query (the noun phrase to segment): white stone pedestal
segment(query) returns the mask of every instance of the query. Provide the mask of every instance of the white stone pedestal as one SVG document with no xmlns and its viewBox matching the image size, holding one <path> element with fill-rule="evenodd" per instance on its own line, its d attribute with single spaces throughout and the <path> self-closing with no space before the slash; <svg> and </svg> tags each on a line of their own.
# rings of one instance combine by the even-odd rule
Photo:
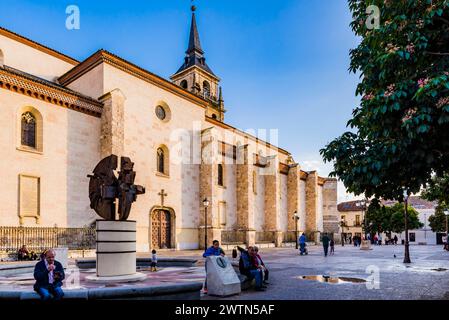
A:
<svg viewBox="0 0 449 320">
<path fill-rule="evenodd" d="M 360 250 L 372 250 L 370 241 L 368 240 L 362 240 L 360 248 Z"/>
<path fill-rule="evenodd" d="M 96 220 L 97 245 L 96 252 L 97 257 L 96 262 L 96 276 L 90 276 L 85 278 L 89 280 L 97 282 L 127 282 L 143 280 L 146 275 L 136 272 L 136 221 L 114 221 Z"/>
<path fill-rule="evenodd" d="M 61 263 L 64 269 L 66 269 L 68 266 L 68 248 L 66 247 L 56 247 L 58 248 L 53 248 L 53 249 L 55 253 L 55 260 L 56 260 Z"/>
<path fill-rule="evenodd" d="M 221 296 L 223 297 L 238 294 L 241 292 L 241 283 L 231 263 L 227 257 L 215 256 L 209 256 L 206 261 L 207 267 L 207 287 L 209 295 L 217 296 Z"/>
</svg>

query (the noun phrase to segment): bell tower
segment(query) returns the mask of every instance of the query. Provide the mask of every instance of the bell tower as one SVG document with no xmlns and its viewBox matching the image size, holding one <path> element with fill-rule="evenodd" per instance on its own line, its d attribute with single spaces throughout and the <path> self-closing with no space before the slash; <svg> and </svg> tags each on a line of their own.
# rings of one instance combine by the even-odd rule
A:
<svg viewBox="0 0 449 320">
<path fill-rule="evenodd" d="M 191 6 L 192 15 L 188 48 L 182 65 L 175 74 L 170 77 L 173 82 L 184 89 L 193 93 L 201 97 L 209 102 L 209 107 L 207 108 L 206 115 L 219 121 L 224 121 L 224 104 L 221 87 L 219 85 L 220 79 L 213 72 L 207 64 L 201 44 L 195 16 L 196 6 Z"/>
</svg>

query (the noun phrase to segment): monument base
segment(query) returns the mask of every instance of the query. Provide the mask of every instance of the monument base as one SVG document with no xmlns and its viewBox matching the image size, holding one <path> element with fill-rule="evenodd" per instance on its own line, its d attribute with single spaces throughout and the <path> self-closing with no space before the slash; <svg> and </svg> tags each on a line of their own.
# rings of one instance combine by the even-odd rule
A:
<svg viewBox="0 0 449 320">
<path fill-rule="evenodd" d="M 86 280 L 93 282 L 100 283 L 122 283 L 133 282 L 142 281 L 146 279 L 146 275 L 142 273 L 135 273 L 135 274 L 120 276 L 116 276 L 102 277 L 91 275 L 93 276 L 88 276 L 87 275 Z"/>
<path fill-rule="evenodd" d="M 372 250 L 370 241 L 368 240 L 362 240 L 361 247 L 360 245 L 360 250 Z"/>
<path fill-rule="evenodd" d="M 96 254 L 96 276 L 87 277 L 87 280 L 99 282 L 123 282 L 140 281 L 147 277 L 143 274 L 136 273 L 136 221 L 116 221 L 96 220 L 97 243 Z"/>
</svg>

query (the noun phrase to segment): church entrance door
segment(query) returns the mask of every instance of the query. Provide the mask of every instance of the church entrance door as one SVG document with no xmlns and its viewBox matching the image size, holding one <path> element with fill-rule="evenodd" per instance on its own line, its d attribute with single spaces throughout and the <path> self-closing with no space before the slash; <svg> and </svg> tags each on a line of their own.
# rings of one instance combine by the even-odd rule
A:
<svg viewBox="0 0 449 320">
<path fill-rule="evenodd" d="M 171 221 L 170 212 L 166 210 L 154 210 L 151 217 L 152 248 L 157 249 L 166 249 L 171 247 Z"/>
</svg>

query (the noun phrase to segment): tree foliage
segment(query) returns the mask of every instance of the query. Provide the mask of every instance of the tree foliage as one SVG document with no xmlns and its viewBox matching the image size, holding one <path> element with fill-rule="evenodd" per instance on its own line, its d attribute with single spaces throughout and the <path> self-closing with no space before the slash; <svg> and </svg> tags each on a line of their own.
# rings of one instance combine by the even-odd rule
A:
<svg viewBox="0 0 449 320">
<path fill-rule="evenodd" d="M 445 232 L 446 230 L 446 218 L 444 212 L 444 207 L 440 206 L 438 206 L 435 211 L 435 214 L 430 216 L 428 219 L 430 228 L 431 227 L 432 232 Z"/>
<path fill-rule="evenodd" d="M 439 205 L 444 207 L 449 205 L 449 174 L 445 173 L 442 177 L 435 176 L 430 180 L 421 194 L 421 197 L 429 201 L 438 201 Z"/>
<path fill-rule="evenodd" d="M 403 187 L 410 193 L 417 193 L 430 179 L 434 172 L 439 176 L 449 171 L 449 0 L 349 0 L 349 6 L 353 16 L 352 29 L 357 36 L 361 37 L 361 44 L 350 52 L 350 71 L 360 74 L 361 80 L 357 87 L 356 94 L 362 96 L 360 105 L 353 110 L 353 116 L 347 124 L 352 130 L 333 140 L 320 152 L 326 162 L 334 162 L 333 176 L 338 176 L 343 182 L 348 191 L 358 195 L 364 193 L 366 197 L 370 197 L 403 200 Z M 369 29 L 365 21 L 370 18 L 366 10 L 369 5 L 377 5 L 380 10 L 380 29 Z"/>
<path fill-rule="evenodd" d="M 378 200 L 373 200 L 368 208 L 366 215 L 366 219 L 367 231 L 371 234 L 380 233 L 384 232 L 385 233 L 402 233 L 405 229 L 405 211 L 404 204 L 397 203 L 392 206 L 382 206 Z M 424 224 L 419 221 L 419 214 L 412 206 L 408 206 L 407 210 L 408 212 L 408 229 L 410 230 L 422 228 Z"/>
</svg>

